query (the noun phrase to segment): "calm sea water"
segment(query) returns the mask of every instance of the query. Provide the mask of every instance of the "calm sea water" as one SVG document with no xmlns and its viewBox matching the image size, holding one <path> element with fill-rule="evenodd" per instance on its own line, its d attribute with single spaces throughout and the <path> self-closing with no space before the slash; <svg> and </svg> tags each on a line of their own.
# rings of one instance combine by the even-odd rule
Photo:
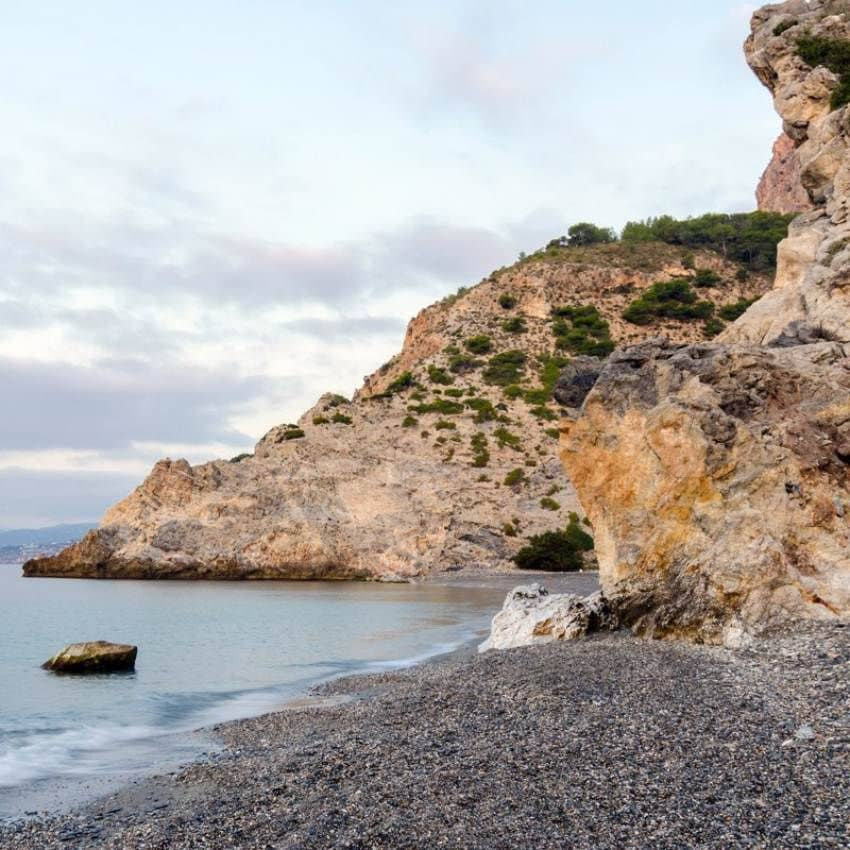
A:
<svg viewBox="0 0 850 850">
<path fill-rule="evenodd" d="M 452 649 L 485 633 L 506 592 L 517 580 L 446 584 L 388 585 L 358 583 L 312 583 L 118 582 L 20 578 L 20 566 L 0 566 L 0 817 L 22 814 L 22 808 L 54 807 L 100 779 L 165 770 L 198 756 L 215 744 L 207 736 L 188 734 L 200 727 L 270 711 L 322 681 L 340 674 L 409 665 Z M 139 645 L 136 673 L 82 678 L 58 676 L 39 669 L 40 663 L 68 643 L 96 638 Z M 574 576 L 572 581 L 587 584 L 589 577 Z"/>
</svg>

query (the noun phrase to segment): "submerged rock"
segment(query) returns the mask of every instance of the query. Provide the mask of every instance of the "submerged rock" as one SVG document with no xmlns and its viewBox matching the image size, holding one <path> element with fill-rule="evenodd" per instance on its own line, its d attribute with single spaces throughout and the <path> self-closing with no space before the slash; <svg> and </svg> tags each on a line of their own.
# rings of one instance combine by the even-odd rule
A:
<svg viewBox="0 0 850 850">
<path fill-rule="evenodd" d="M 611 627 L 613 620 L 608 603 L 600 591 L 585 598 L 574 594 L 550 594 L 546 588 L 536 583 L 531 585 L 520 586 L 511 591 L 506 598 L 502 610 L 493 618 L 490 637 L 479 646 L 479 653 L 494 649 L 500 650 L 545 643 L 560 640 L 575 640 L 591 632 Z"/>
<path fill-rule="evenodd" d="M 43 669 L 61 673 L 73 673 L 82 674 L 129 671 L 134 669 L 138 647 L 130 645 L 109 643 L 105 641 L 92 641 L 72 644 L 66 647 L 43 664 Z"/>
</svg>

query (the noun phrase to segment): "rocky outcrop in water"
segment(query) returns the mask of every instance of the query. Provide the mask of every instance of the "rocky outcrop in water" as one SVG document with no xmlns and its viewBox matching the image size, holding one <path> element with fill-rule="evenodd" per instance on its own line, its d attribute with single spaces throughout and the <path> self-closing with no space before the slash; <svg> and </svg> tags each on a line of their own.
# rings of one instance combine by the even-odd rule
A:
<svg viewBox="0 0 850 850">
<path fill-rule="evenodd" d="M 101 641 L 92 641 L 73 644 L 66 647 L 43 664 L 43 668 L 57 673 L 86 674 L 133 671 L 137 655 L 137 646 L 118 644 Z"/>
<path fill-rule="evenodd" d="M 758 208 L 765 211 L 781 213 L 802 213 L 812 209 L 812 203 L 801 181 L 800 166 L 795 144 L 793 139 L 783 132 L 776 141 L 773 147 L 773 156 L 758 185 L 756 193 Z"/>
<path fill-rule="evenodd" d="M 780 245 L 775 288 L 711 343 L 684 346 L 657 339 L 613 354 L 576 419 L 563 424 L 562 459 L 593 525 L 603 587 L 622 622 L 643 634 L 735 644 L 749 635 L 798 618 L 832 619 L 850 617 L 850 363 L 847 346 L 850 341 L 850 222 L 849 106 L 833 109 L 830 101 L 839 78 L 826 68 L 808 66 L 799 55 L 798 40 L 803 36 L 850 40 L 850 13 L 842 3 L 794 1 L 756 11 L 746 48 L 747 60 L 772 93 L 786 130 L 798 145 L 802 181 L 815 207 L 792 223 L 788 239 Z"/>
</svg>

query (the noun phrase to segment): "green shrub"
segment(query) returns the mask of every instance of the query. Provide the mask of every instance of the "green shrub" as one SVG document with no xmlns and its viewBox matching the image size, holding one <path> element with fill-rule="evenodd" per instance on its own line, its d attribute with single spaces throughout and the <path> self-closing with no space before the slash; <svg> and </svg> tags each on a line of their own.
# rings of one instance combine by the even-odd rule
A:
<svg viewBox="0 0 850 850">
<path fill-rule="evenodd" d="M 514 384 L 504 387 L 503 392 L 506 397 L 512 400 L 522 396 L 524 394 L 524 390 L 521 386 Z"/>
<path fill-rule="evenodd" d="M 444 420 L 439 420 L 434 426 L 435 429 L 439 431 L 444 430 L 455 430 L 457 426 L 456 423 Z"/>
<path fill-rule="evenodd" d="M 524 482 L 525 478 L 525 471 L 521 468 L 517 468 L 510 471 L 506 476 L 503 483 L 507 486 L 516 486 Z"/>
<path fill-rule="evenodd" d="M 560 439 L 560 430 L 557 428 L 548 428 L 545 432 L 550 438 L 555 439 Z"/>
<path fill-rule="evenodd" d="M 558 511 L 561 507 L 560 503 L 549 497 L 545 497 L 540 499 L 540 504 L 541 508 L 551 511 Z"/>
<path fill-rule="evenodd" d="M 449 356 L 454 356 L 460 354 L 461 352 L 460 348 L 456 345 L 450 344 L 444 348 L 443 353 Z"/>
<path fill-rule="evenodd" d="M 674 279 L 666 282 L 657 282 L 650 287 L 624 311 L 623 318 L 634 324 L 641 325 L 650 324 L 654 318 L 669 318 L 678 320 L 707 319 L 713 315 L 714 305 L 708 301 L 698 301 L 697 296 L 687 279 Z"/>
<path fill-rule="evenodd" d="M 525 333 L 527 330 L 526 321 L 521 317 L 514 317 L 504 321 L 502 324 L 502 330 L 508 333 L 518 334 Z"/>
<path fill-rule="evenodd" d="M 788 225 L 794 216 L 758 211 L 751 213 L 721 214 L 708 214 L 695 218 L 678 220 L 670 216 L 663 216 L 639 222 L 628 222 L 621 235 L 624 242 L 658 241 L 690 248 L 712 250 L 753 270 L 766 270 L 774 268 L 776 263 L 776 246 L 787 234 Z"/>
<path fill-rule="evenodd" d="M 581 551 L 577 549 L 567 533 L 562 531 L 555 531 L 533 536 L 528 540 L 527 545 L 519 551 L 513 560 L 516 565 L 521 569 L 543 570 L 553 572 L 570 572 L 582 570 L 583 562 Z"/>
<path fill-rule="evenodd" d="M 523 394 L 523 398 L 526 403 L 530 405 L 544 405 L 549 401 L 551 394 L 546 388 L 526 390 Z"/>
<path fill-rule="evenodd" d="M 429 364 L 427 368 L 429 379 L 432 383 L 440 385 L 450 385 L 454 383 L 454 378 L 447 372 L 443 369 L 432 364 Z"/>
<path fill-rule="evenodd" d="M 480 432 L 476 432 L 470 439 L 473 455 L 473 461 L 472 466 L 478 468 L 482 468 L 488 465 L 490 458 L 490 454 L 488 448 L 488 441 L 486 435 Z"/>
<path fill-rule="evenodd" d="M 539 419 L 547 421 L 553 421 L 558 419 L 558 415 L 544 404 L 533 408 L 530 411 L 532 415 Z"/>
<path fill-rule="evenodd" d="M 747 268 L 741 266 L 736 272 L 735 277 L 738 282 L 746 282 L 749 278 L 749 272 Z"/>
<path fill-rule="evenodd" d="M 474 354 L 486 354 L 490 352 L 492 348 L 491 338 L 484 334 L 471 337 L 465 340 L 464 345 L 466 349 Z"/>
<path fill-rule="evenodd" d="M 518 302 L 516 297 L 510 294 L 505 293 L 501 295 L 498 300 L 499 305 L 504 309 L 508 310 L 514 308 Z"/>
<path fill-rule="evenodd" d="M 349 404 L 348 399 L 344 396 L 338 394 L 334 394 L 328 401 L 326 407 L 331 408 L 340 406 L 342 404 Z"/>
<path fill-rule="evenodd" d="M 318 426 L 328 424 L 330 420 L 326 416 L 318 415 L 313 417 L 312 421 L 313 425 Z"/>
<path fill-rule="evenodd" d="M 450 371 L 455 374 L 466 374 L 477 369 L 484 364 L 482 361 L 467 355 L 459 354 L 450 358 L 449 365 Z"/>
<path fill-rule="evenodd" d="M 413 375 L 411 371 L 405 371 L 388 385 L 386 392 L 390 394 L 394 394 L 409 388 L 413 385 L 414 381 Z"/>
<path fill-rule="evenodd" d="M 721 281 L 720 275 L 710 269 L 701 268 L 696 270 L 696 273 L 693 279 L 693 285 L 697 287 L 704 288 L 712 287 Z"/>
<path fill-rule="evenodd" d="M 335 412 L 332 418 L 332 422 L 336 424 L 352 424 L 352 418 L 346 415 L 339 412 Z"/>
<path fill-rule="evenodd" d="M 720 317 L 728 321 L 734 321 L 742 315 L 757 299 L 741 299 L 736 302 L 727 304 L 720 307 L 719 312 Z"/>
<path fill-rule="evenodd" d="M 556 347 L 580 355 L 606 357 L 614 350 L 615 344 L 611 338 L 609 323 L 600 315 L 595 305 L 560 306 L 553 310 L 552 331 L 556 339 Z"/>
<path fill-rule="evenodd" d="M 303 429 L 299 428 L 292 428 L 285 431 L 283 435 L 283 439 L 288 441 L 289 440 L 300 439 L 304 437 L 305 433 Z"/>
<path fill-rule="evenodd" d="M 414 401 L 423 401 L 427 397 L 425 393 L 418 390 L 410 394 L 409 398 Z"/>
<path fill-rule="evenodd" d="M 725 323 L 718 318 L 714 317 L 705 322 L 703 329 L 704 336 L 709 339 L 713 338 L 719 334 L 725 327 Z"/>
<path fill-rule="evenodd" d="M 581 222 L 569 227 L 568 234 L 567 244 L 571 247 L 585 246 L 599 244 L 606 244 L 615 242 L 617 238 L 615 233 L 611 228 L 600 227 L 588 222 Z"/>
<path fill-rule="evenodd" d="M 254 457 L 253 453 L 242 453 L 232 457 L 229 461 L 230 463 L 235 464 L 241 463 L 243 461 Z"/>
<path fill-rule="evenodd" d="M 436 399 L 429 403 L 409 406 L 409 409 L 414 413 L 421 415 L 431 413 L 437 413 L 443 415 L 458 415 L 464 411 L 464 405 L 458 402 L 444 399 Z"/>
<path fill-rule="evenodd" d="M 444 391 L 444 395 L 454 398 L 460 398 L 464 396 L 464 390 L 456 388 L 449 388 Z"/>
<path fill-rule="evenodd" d="M 475 415 L 473 421 L 477 423 L 481 423 L 497 419 L 497 411 L 490 401 L 486 399 L 473 398 L 466 400 L 466 406 L 475 411 Z"/>
<path fill-rule="evenodd" d="M 514 538 L 518 535 L 518 530 L 511 522 L 507 522 L 503 524 L 502 529 L 504 536 Z"/>
<path fill-rule="evenodd" d="M 684 255 L 682 259 L 682 266 L 686 269 L 695 269 L 695 255 L 689 252 Z"/>
<path fill-rule="evenodd" d="M 774 36 L 780 36 L 785 32 L 798 24 L 798 19 L 789 19 L 782 22 L 775 27 L 773 31 Z"/>
<path fill-rule="evenodd" d="M 406 415 L 402 421 L 402 427 L 407 428 L 416 427 L 418 424 L 418 419 L 410 415 Z"/>
<path fill-rule="evenodd" d="M 850 102 L 850 42 L 843 39 L 832 39 L 824 37 L 804 36 L 797 41 L 797 53 L 804 62 L 813 68 L 822 66 L 839 76 L 839 82 L 832 94 L 830 104 L 833 111 Z"/>
<path fill-rule="evenodd" d="M 523 352 L 516 350 L 511 350 L 497 354 L 490 358 L 487 365 L 482 374 L 483 381 L 491 385 L 506 386 L 518 383 L 522 378 L 527 358 Z"/>
<path fill-rule="evenodd" d="M 503 427 L 500 427 L 493 432 L 493 436 L 497 441 L 500 447 L 509 447 L 516 450 L 521 450 L 521 441 L 519 437 L 513 434 Z"/>
<path fill-rule="evenodd" d="M 593 537 L 581 528 L 578 515 L 574 512 L 570 512 L 568 525 L 565 531 L 567 537 L 575 548 L 581 551 L 591 551 L 594 547 L 594 542 Z"/>
</svg>

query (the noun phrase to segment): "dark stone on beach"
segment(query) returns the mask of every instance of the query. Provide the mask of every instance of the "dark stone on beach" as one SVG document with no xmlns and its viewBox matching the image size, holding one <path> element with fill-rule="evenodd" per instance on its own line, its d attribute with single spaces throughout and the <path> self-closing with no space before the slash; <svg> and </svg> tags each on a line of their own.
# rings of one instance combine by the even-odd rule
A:
<svg viewBox="0 0 850 850">
<path fill-rule="evenodd" d="M 93 673 L 126 672 L 134 669 L 138 650 L 137 646 L 110 643 L 105 641 L 93 641 L 70 645 L 41 665 L 44 669 L 59 673 L 88 674 Z"/>
</svg>

